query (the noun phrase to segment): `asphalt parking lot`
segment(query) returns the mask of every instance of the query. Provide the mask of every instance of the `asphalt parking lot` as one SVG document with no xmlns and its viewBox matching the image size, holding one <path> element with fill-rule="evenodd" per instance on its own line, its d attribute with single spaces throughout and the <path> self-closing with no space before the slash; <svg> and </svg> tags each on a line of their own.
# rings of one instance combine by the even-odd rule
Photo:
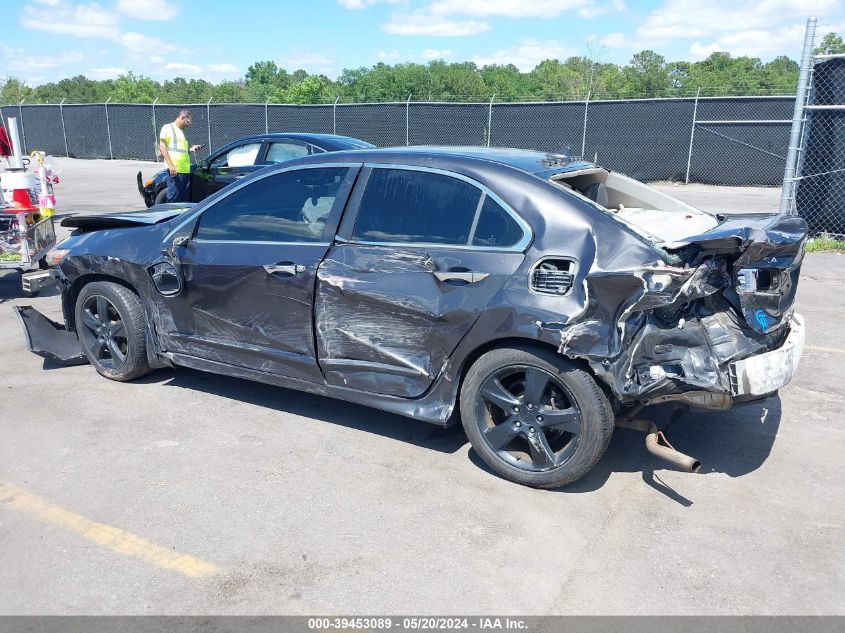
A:
<svg viewBox="0 0 845 633">
<path fill-rule="evenodd" d="M 845 333 L 843 329 L 845 254 L 808 254 L 798 294 L 798 308 L 807 319 L 807 345 L 798 377 L 776 397 L 726 412 L 690 412 L 671 424 L 667 433 L 675 446 L 702 461 L 702 475 L 680 473 L 646 453 L 640 433 L 618 429 L 605 456 L 589 476 L 562 491 L 539 491 L 508 483 L 487 471 L 461 433 L 342 402 L 273 387 L 181 369 L 161 370 L 134 383 L 118 384 L 99 377 L 90 366 L 57 368 L 28 352 L 12 306 L 30 304 L 58 320 L 61 312 L 56 292 L 24 300 L 16 272 L 0 275 L 0 614 L 845 614 L 845 499 L 841 464 L 845 440 Z M 63 179 L 56 191 L 61 213 L 131 209 L 143 205 L 134 184 L 134 172 L 156 166 L 129 162 L 59 160 Z M 710 211 L 776 208 L 778 190 L 663 186 Z"/>
</svg>

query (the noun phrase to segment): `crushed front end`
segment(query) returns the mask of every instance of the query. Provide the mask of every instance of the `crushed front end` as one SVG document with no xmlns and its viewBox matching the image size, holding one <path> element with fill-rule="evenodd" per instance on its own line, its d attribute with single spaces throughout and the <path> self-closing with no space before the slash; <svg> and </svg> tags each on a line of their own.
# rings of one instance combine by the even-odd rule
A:
<svg viewBox="0 0 845 633">
<path fill-rule="evenodd" d="M 790 381 L 799 363 L 804 341 L 804 320 L 793 309 L 806 235 L 806 224 L 801 218 L 766 215 L 744 216 L 723 220 L 715 229 L 661 247 L 667 256 L 655 265 L 621 271 L 592 270 L 583 281 L 589 298 L 587 309 L 577 323 L 560 328 L 560 353 L 587 361 L 597 377 L 605 382 L 620 405 L 649 404 L 673 400 L 703 408 L 726 409 L 734 403 L 771 395 Z"/>
</svg>

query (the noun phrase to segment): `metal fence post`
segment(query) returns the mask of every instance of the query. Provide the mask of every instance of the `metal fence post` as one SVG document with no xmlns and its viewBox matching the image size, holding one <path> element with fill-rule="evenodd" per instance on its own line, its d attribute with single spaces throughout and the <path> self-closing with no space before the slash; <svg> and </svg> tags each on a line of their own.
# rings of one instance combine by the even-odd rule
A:
<svg viewBox="0 0 845 633">
<path fill-rule="evenodd" d="M 208 144 L 208 152 L 210 153 L 212 149 L 211 132 L 211 127 L 210 104 L 213 97 L 210 97 L 206 104 L 207 112 L 207 122 Z"/>
<path fill-rule="evenodd" d="M 409 146 L 409 111 L 410 101 L 413 94 L 409 94 L 406 103 L 406 146 Z"/>
<path fill-rule="evenodd" d="M 158 160 L 159 153 L 158 149 L 159 145 L 159 133 L 157 125 L 155 110 L 155 106 L 159 98 L 157 96 L 152 103 L 152 119 L 154 138 L 154 152 L 155 160 Z"/>
<path fill-rule="evenodd" d="M 339 96 L 337 96 L 334 102 L 333 107 L 333 134 L 337 135 L 337 119 L 336 121 L 337 105 L 339 100 Z"/>
<path fill-rule="evenodd" d="M 789 146 L 786 162 L 779 211 L 782 215 L 790 212 L 794 193 L 796 169 L 799 158 L 801 135 L 805 108 L 808 97 L 810 70 L 814 62 L 813 57 L 813 45 L 815 40 L 816 18 L 811 16 L 807 21 L 802 55 L 800 65 L 799 76 L 793 115 Z"/>
<path fill-rule="evenodd" d="M 26 99 L 22 99 L 19 103 L 19 116 L 20 130 L 22 139 L 23 149 L 23 153 L 27 154 L 26 136 L 25 132 L 25 128 L 22 109 L 22 105 Z"/>
<path fill-rule="evenodd" d="M 693 149 L 694 136 L 697 122 L 697 109 L 700 93 L 700 87 L 698 87 L 695 99 L 690 138 L 685 179 L 685 184 L 689 183 L 690 170 L 691 164 L 691 157 Z"/>
<path fill-rule="evenodd" d="M 588 108 L 591 95 L 591 90 L 588 90 L 588 92 L 585 103 L 584 118 L 583 122 L 582 139 L 581 157 L 583 158 L 585 154 L 587 126 L 588 118 Z"/>
<path fill-rule="evenodd" d="M 110 159 L 114 159 L 113 152 L 112 143 L 110 131 L 110 125 L 108 111 L 108 104 L 112 98 L 110 96 L 104 104 L 105 110 L 105 115 L 107 136 L 109 149 L 109 155 Z"/>
<path fill-rule="evenodd" d="M 66 157 L 69 157 L 69 151 L 66 133 L 65 122 L 63 114 L 63 104 L 65 100 L 64 97 L 59 104 L 62 129 L 65 148 L 66 150 Z"/>
<path fill-rule="evenodd" d="M 264 106 L 265 122 L 265 134 L 269 134 L 269 126 L 268 109 L 268 105 L 270 100 L 268 96 L 265 102 Z"/>
<path fill-rule="evenodd" d="M 492 114 L 493 104 L 496 94 L 494 93 L 491 97 L 488 108 L 487 134 L 487 141 L 486 143 L 487 147 L 490 147 L 491 138 L 492 134 Z"/>
</svg>

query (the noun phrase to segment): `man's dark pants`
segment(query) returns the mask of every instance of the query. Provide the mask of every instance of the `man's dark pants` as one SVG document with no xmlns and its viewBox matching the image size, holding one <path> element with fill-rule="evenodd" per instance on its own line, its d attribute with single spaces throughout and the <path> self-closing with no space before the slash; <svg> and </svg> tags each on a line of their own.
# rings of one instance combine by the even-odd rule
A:
<svg viewBox="0 0 845 633">
<path fill-rule="evenodd" d="M 175 177 L 168 174 L 166 182 L 167 189 L 166 198 L 166 202 L 189 202 L 189 197 L 190 173 L 177 173 Z"/>
</svg>

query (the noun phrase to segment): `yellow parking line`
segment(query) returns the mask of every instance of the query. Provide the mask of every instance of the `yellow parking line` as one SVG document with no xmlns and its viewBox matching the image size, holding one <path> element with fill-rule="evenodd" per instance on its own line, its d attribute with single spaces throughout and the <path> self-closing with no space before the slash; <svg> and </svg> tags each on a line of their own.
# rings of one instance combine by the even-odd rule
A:
<svg viewBox="0 0 845 633">
<path fill-rule="evenodd" d="M 816 351 L 825 352 L 838 353 L 845 354 L 845 349 L 841 348 L 837 348 L 821 346 L 811 345 L 805 345 L 805 349 Z"/>
<path fill-rule="evenodd" d="M 220 570 L 214 565 L 189 555 L 176 552 L 148 541 L 142 537 L 111 526 L 93 521 L 81 515 L 53 504 L 38 496 L 13 485 L 0 481 L 0 509 L 9 508 L 28 514 L 43 522 L 53 524 L 80 535 L 115 552 L 142 560 L 162 568 L 175 571 L 189 577 L 199 577 L 215 573 Z"/>
</svg>

